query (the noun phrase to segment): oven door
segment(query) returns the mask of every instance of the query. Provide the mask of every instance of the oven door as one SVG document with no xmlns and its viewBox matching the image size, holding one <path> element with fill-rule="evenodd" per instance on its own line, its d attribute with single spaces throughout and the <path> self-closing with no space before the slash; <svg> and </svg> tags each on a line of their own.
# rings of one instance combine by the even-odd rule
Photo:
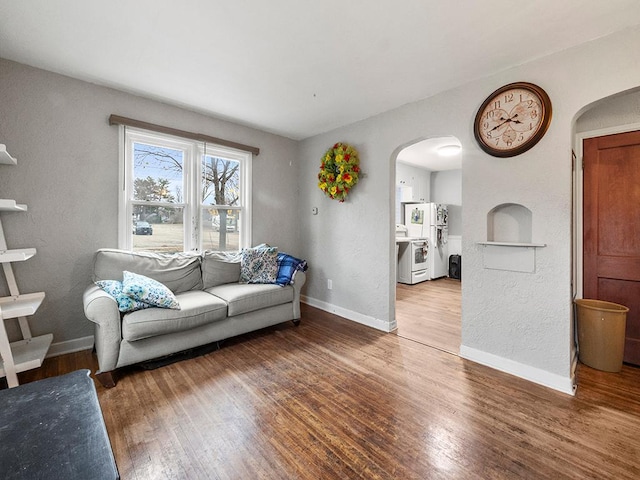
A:
<svg viewBox="0 0 640 480">
<path fill-rule="evenodd" d="M 417 271 L 422 270 L 427 268 L 428 250 L 428 240 L 420 240 L 411 242 L 412 256 L 412 271 Z"/>
</svg>

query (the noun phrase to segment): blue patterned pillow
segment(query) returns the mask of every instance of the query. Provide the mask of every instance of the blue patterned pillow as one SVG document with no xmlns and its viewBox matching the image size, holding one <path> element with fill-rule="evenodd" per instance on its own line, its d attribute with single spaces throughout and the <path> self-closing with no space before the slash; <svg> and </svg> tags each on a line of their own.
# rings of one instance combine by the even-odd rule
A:
<svg viewBox="0 0 640 480">
<path fill-rule="evenodd" d="M 240 283 L 257 283 L 264 284 L 275 283 L 278 274 L 277 247 L 257 247 L 253 248 L 243 249 L 241 253 L 241 262 Z"/>
<path fill-rule="evenodd" d="M 123 313 L 133 312 L 134 311 L 151 307 L 153 305 L 138 301 L 124 294 L 122 282 L 115 280 L 104 280 L 102 281 L 95 281 L 96 285 L 114 298 L 117 302 L 119 311 Z"/>
<path fill-rule="evenodd" d="M 123 271 L 123 293 L 134 299 L 157 307 L 175 309 L 180 309 L 180 306 L 175 296 L 171 290 L 161 283 L 145 276 L 133 273 L 128 271 Z"/>
</svg>

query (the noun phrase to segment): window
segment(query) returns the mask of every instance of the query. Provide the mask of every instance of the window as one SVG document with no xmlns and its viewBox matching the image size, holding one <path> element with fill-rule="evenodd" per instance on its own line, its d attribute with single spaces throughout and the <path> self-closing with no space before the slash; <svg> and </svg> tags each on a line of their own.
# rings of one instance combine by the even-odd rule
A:
<svg viewBox="0 0 640 480">
<path fill-rule="evenodd" d="M 171 252 L 213 250 L 237 250 L 250 245 L 250 180 L 251 154 L 230 148 L 121 126 L 124 146 L 122 164 L 119 230 L 119 248 L 137 251 Z"/>
</svg>

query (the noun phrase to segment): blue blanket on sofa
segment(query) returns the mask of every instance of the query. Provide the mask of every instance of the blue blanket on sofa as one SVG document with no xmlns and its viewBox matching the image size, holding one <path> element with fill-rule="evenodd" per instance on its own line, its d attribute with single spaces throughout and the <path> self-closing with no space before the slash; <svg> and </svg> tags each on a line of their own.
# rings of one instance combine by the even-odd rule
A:
<svg viewBox="0 0 640 480">
<path fill-rule="evenodd" d="M 292 283 L 297 271 L 307 271 L 307 264 L 306 260 L 301 260 L 285 253 L 279 252 L 277 256 L 277 260 L 279 268 L 276 281 L 275 283 L 282 286 L 288 285 Z"/>
</svg>

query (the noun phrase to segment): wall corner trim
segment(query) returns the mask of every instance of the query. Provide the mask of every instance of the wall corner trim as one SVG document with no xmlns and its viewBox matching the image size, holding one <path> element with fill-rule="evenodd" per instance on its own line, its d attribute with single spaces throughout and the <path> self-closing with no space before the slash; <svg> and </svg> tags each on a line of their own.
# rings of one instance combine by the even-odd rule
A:
<svg viewBox="0 0 640 480">
<path fill-rule="evenodd" d="M 489 353 L 463 345 L 460 346 L 460 357 L 495 369 L 524 379 L 569 395 L 575 396 L 575 378 L 562 376 Z"/>
</svg>

